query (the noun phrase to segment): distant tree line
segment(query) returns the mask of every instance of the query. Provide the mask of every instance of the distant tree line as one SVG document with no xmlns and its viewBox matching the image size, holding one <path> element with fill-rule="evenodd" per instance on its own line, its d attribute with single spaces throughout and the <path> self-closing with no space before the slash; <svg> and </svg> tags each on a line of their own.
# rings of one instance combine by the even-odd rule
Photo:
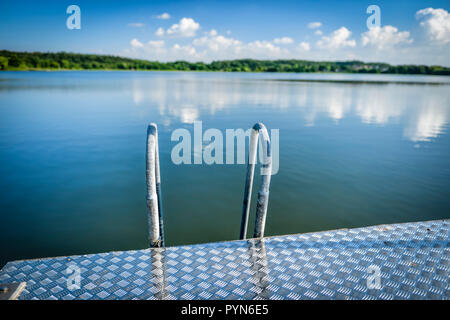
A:
<svg viewBox="0 0 450 320">
<path fill-rule="evenodd" d="M 53 53 L 29 52 L 17 52 L 0 50 L 0 70 L 137 70 L 212 71 L 241 72 L 327 72 L 360 73 L 403 74 L 444 75 L 450 75 L 450 68 L 439 66 L 413 65 L 399 65 L 395 66 L 384 63 L 365 63 L 361 61 L 344 61 L 340 62 L 296 60 L 261 60 L 247 59 L 216 61 L 210 63 L 179 61 L 165 63 L 161 62 L 126 58 L 108 55 L 81 54 L 61 52 Z"/>
</svg>

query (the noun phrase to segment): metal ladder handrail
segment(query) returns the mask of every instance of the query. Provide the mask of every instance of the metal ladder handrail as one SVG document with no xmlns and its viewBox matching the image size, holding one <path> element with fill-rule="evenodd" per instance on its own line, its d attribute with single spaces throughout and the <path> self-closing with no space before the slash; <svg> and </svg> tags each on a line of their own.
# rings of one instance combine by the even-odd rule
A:
<svg viewBox="0 0 450 320">
<path fill-rule="evenodd" d="M 272 160 L 270 139 L 266 127 L 261 123 L 256 123 L 251 130 L 248 159 L 247 171 L 240 232 L 240 239 L 245 239 L 247 231 L 252 189 L 257 153 L 259 137 L 261 134 L 262 140 L 262 152 L 263 158 L 261 170 L 262 180 L 261 186 L 258 192 L 254 238 L 263 238 L 267 213 L 272 165 Z M 148 219 L 150 233 L 149 238 L 150 247 L 164 247 L 164 233 L 161 194 L 161 183 L 159 157 L 158 134 L 157 125 L 154 123 L 149 123 L 147 130 L 146 171 Z"/>
<path fill-rule="evenodd" d="M 164 247 L 164 236 L 163 219 L 161 195 L 161 183 L 159 159 L 158 135 L 157 126 L 155 123 L 149 123 L 147 130 L 147 139 L 146 162 L 146 176 L 147 192 L 148 220 L 150 233 L 149 236 L 150 247 Z"/>
<path fill-rule="evenodd" d="M 245 184 L 243 206 L 240 233 L 240 239 L 246 239 L 248 220 L 251 200 L 251 196 L 257 152 L 257 149 L 259 134 L 262 138 L 262 143 L 263 161 L 261 171 L 262 179 L 261 186 L 258 192 L 257 206 L 256 211 L 256 219 L 254 233 L 254 238 L 262 238 L 264 234 L 268 203 L 272 165 L 272 161 L 270 139 L 266 127 L 261 123 L 256 123 L 251 130 L 248 160 L 246 182 Z"/>
</svg>

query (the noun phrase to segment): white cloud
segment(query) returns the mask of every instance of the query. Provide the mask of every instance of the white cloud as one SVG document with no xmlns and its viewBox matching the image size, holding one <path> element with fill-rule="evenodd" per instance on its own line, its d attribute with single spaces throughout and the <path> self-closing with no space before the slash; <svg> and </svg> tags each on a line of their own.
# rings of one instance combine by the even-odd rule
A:
<svg viewBox="0 0 450 320">
<path fill-rule="evenodd" d="M 138 39 L 134 38 L 130 41 L 130 45 L 134 48 L 142 48 L 144 46 L 143 43 L 141 43 Z"/>
<path fill-rule="evenodd" d="M 275 57 L 281 55 L 279 54 L 283 52 L 280 47 L 273 45 L 271 42 L 267 41 L 259 41 L 259 40 L 248 43 L 245 49 L 247 50 L 249 54 L 257 56 Z"/>
<path fill-rule="evenodd" d="M 192 45 L 199 50 L 198 54 L 203 60 L 208 61 L 216 59 L 227 59 L 250 58 L 262 59 L 287 57 L 289 54 L 289 50 L 280 48 L 270 41 L 262 41 L 258 40 L 247 43 L 228 37 L 221 35 L 216 32 L 209 32 L 204 36 L 193 40 Z"/>
<path fill-rule="evenodd" d="M 129 23 L 128 26 L 131 27 L 136 27 L 141 28 L 139 27 L 143 27 L 146 25 L 143 23 L 138 22 L 134 23 Z"/>
<path fill-rule="evenodd" d="M 355 40 L 348 39 L 351 35 L 351 31 L 344 27 L 342 27 L 332 32 L 334 33 L 329 36 L 324 36 L 317 42 L 317 46 L 320 48 L 329 49 L 337 49 L 343 47 L 353 47 L 357 46 Z"/>
<path fill-rule="evenodd" d="M 165 32 L 163 28 L 161 27 L 157 29 L 155 33 L 156 36 L 160 37 L 164 36 Z"/>
<path fill-rule="evenodd" d="M 162 14 L 157 16 L 158 19 L 166 20 L 171 18 L 169 17 L 171 17 L 169 13 L 162 13 Z"/>
<path fill-rule="evenodd" d="M 258 40 L 247 43 L 228 37 L 219 34 L 215 32 L 209 32 L 207 35 L 193 40 L 192 45 L 199 50 L 198 54 L 203 60 L 208 61 L 216 59 L 228 59 L 249 58 L 262 59 L 287 57 L 289 54 L 289 50 L 281 48 L 275 45 L 270 41 L 260 41 Z"/>
<path fill-rule="evenodd" d="M 182 23 L 183 19 L 174 27 L 168 28 L 171 30 L 170 37 L 149 39 L 142 43 L 137 39 L 132 39 L 128 48 L 124 50 L 124 55 L 136 58 L 164 61 L 184 60 L 209 62 L 215 60 L 225 60 L 250 58 L 257 59 L 293 59 L 322 60 L 347 60 L 380 61 L 395 64 L 437 64 L 446 66 L 450 63 L 447 46 L 435 46 L 423 45 L 418 41 L 413 45 L 399 45 L 413 42 L 408 31 L 401 32 L 392 26 L 387 26 L 362 33 L 358 45 L 352 38 L 352 34 L 347 28 L 342 27 L 328 34 L 319 36 L 318 39 L 297 42 L 287 45 L 290 41 L 288 37 L 281 37 L 271 40 L 262 39 L 245 42 L 225 34 L 221 35 L 215 28 L 202 32 L 202 35 L 191 39 L 174 40 L 182 34 L 200 34 L 200 25 L 191 19 L 185 18 L 191 21 L 187 25 L 197 24 L 196 32 Z M 167 29 L 159 28 L 155 34 L 160 37 L 168 34 Z M 319 31 L 316 28 L 313 32 Z"/>
<path fill-rule="evenodd" d="M 156 48 L 160 48 L 164 47 L 165 43 L 163 40 L 152 40 L 148 42 L 148 45 L 151 47 Z"/>
<path fill-rule="evenodd" d="M 295 41 L 292 38 L 288 37 L 284 37 L 280 38 L 276 38 L 272 41 L 276 44 L 291 44 Z"/>
<path fill-rule="evenodd" d="M 375 47 L 378 49 L 388 48 L 394 46 L 398 44 L 404 43 L 408 44 L 413 42 L 413 39 L 410 38 L 410 33 L 407 31 L 399 32 L 397 28 L 388 25 L 381 27 L 374 27 L 367 31 L 362 34 L 362 46 L 370 45 Z"/>
<path fill-rule="evenodd" d="M 450 42 L 450 14 L 444 9 L 438 9 L 428 8 L 417 11 L 416 16 L 419 19 L 424 19 L 420 24 L 425 29 L 431 40 L 437 42 L 446 44 L 446 43 Z"/>
<path fill-rule="evenodd" d="M 188 45 L 184 46 L 180 46 L 179 44 L 175 44 L 172 48 L 175 53 L 181 53 L 183 58 L 184 57 L 189 56 L 194 57 L 198 57 L 198 55 L 196 49 L 193 47 Z"/>
<path fill-rule="evenodd" d="M 191 37 L 195 36 L 196 32 L 200 27 L 199 23 L 195 22 L 192 18 L 182 18 L 179 22 L 178 24 L 174 24 L 167 30 L 167 34 L 170 35 L 180 37 Z"/>
<path fill-rule="evenodd" d="M 308 28 L 313 29 L 314 29 L 318 28 L 322 26 L 322 23 L 320 22 L 310 22 L 312 23 L 308 23 Z"/>
<path fill-rule="evenodd" d="M 146 59 L 148 58 L 158 60 L 160 60 L 159 56 L 160 57 L 167 55 L 168 51 L 163 40 L 152 40 L 145 43 L 140 42 L 138 39 L 135 38 L 130 41 L 131 48 L 124 51 L 129 56 L 136 58 L 142 58 Z"/>
<path fill-rule="evenodd" d="M 307 42 L 301 42 L 298 47 L 299 50 L 302 51 L 310 51 L 310 44 Z"/>
<path fill-rule="evenodd" d="M 232 38 L 228 38 L 221 35 L 218 35 L 216 31 L 213 30 L 207 34 L 210 36 L 206 36 L 199 38 L 193 40 L 192 44 L 196 46 L 206 47 L 215 52 L 233 47 L 237 47 L 241 45 L 241 42 Z"/>
<path fill-rule="evenodd" d="M 316 29 L 315 34 L 320 36 L 321 35 L 323 34 L 321 30 L 317 30 Z"/>
</svg>

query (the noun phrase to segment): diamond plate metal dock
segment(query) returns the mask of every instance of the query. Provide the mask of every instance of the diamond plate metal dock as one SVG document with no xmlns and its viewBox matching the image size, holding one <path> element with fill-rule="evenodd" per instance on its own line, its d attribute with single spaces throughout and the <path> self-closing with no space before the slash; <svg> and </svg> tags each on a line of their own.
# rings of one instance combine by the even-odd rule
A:
<svg viewBox="0 0 450 320">
<path fill-rule="evenodd" d="M 9 262 L 0 272 L 0 283 L 24 282 L 28 284 L 18 299 L 446 299 L 450 299 L 449 281 L 450 259 L 449 237 L 450 233 L 450 220 L 433 221 L 386 225 L 303 234 L 269 237 L 259 240 L 255 239 L 184 246 L 74 256 Z M 74 273 L 66 273 L 75 268 L 80 271 L 80 287 L 69 289 Z M 374 268 L 380 271 L 380 286 L 377 290 L 373 286 Z"/>
</svg>

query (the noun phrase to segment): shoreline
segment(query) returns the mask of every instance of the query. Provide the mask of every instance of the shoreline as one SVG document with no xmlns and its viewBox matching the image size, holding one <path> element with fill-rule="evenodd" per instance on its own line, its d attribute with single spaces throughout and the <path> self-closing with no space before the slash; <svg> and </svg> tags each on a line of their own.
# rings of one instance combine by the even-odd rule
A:
<svg viewBox="0 0 450 320">
<path fill-rule="evenodd" d="M 366 73 L 338 72 L 271 72 L 257 71 L 251 72 L 239 71 L 185 70 L 129 70 L 107 69 L 96 70 L 88 69 L 27 69 L 25 70 L 0 70 L 0 74 L 9 72 L 16 73 L 26 72 L 35 73 L 45 72 L 53 73 L 88 72 L 86 73 L 99 72 L 117 72 L 132 73 L 136 72 L 141 73 L 153 72 L 156 73 L 160 72 L 181 73 L 207 73 L 246 74 L 261 74 L 296 75 L 305 75 L 313 77 L 307 78 L 248 78 L 254 80 L 280 82 L 303 83 L 332 83 L 356 85 L 386 85 L 390 84 L 405 85 L 450 85 L 450 81 L 430 81 L 426 78 L 422 81 L 413 80 L 391 79 L 383 79 L 384 76 L 393 77 L 423 77 L 428 78 L 435 77 L 442 77 L 442 79 L 448 79 L 447 75 L 416 74 Z M 328 76 L 334 75 L 338 76 L 373 77 L 373 79 L 329 78 L 320 78 L 321 75 Z M 315 77 L 312 75 L 317 75 L 320 77 Z M 382 79 L 374 79 L 380 77 Z M 0 78 L 0 81 L 5 80 Z"/>
<path fill-rule="evenodd" d="M 80 71 L 87 72 L 97 72 L 101 71 L 110 72 L 181 72 L 204 73 L 236 73 L 249 74 L 253 73 L 264 74 L 312 74 L 335 75 L 377 75 L 381 76 L 385 75 L 400 76 L 422 76 L 445 77 L 450 77 L 450 75 L 440 74 L 431 74 L 409 73 L 402 74 L 400 73 L 381 73 L 359 72 L 319 72 L 321 71 L 313 72 L 285 72 L 274 71 L 276 72 L 268 71 L 238 71 L 216 70 L 139 70 L 133 69 L 129 70 L 117 69 L 9 69 L 5 70 L 0 70 L 0 73 L 5 72 L 69 72 L 73 71 L 80 72 Z"/>
</svg>

